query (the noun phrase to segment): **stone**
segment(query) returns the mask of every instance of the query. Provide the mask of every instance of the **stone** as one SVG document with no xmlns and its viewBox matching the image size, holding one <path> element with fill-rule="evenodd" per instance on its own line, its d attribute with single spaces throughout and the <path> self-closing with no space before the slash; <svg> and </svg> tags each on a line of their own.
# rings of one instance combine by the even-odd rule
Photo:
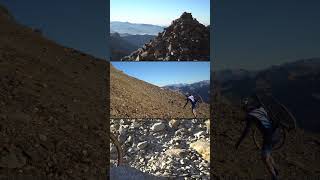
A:
<svg viewBox="0 0 320 180">
<path fill-rule="evenodd" d="M 207 133 L 210 133 L 210 119 L 206 120 L 205 122 L 207 130 Z"/>
<path fill-rule="evenodd" d="M 47 141 L 47 136 L 42 134 L 40 134 L 39 137 L 40 140 L 43 141 Z"/>
<path fill-rule="evenodd" d="M 116 147 L 113 145 L 111 145 L 110 148 L 110 153 L 116 153 L 117 151 Z"/>
<path fill-rule="evenodd" d="M 137 144 L 138 151 L 139 150 L 141 150 L 146 148 L 148 144 L 147 141 L 143 141 L 145 142 L 141 142 Z"/>
<path fill-rule="evenodd" d="M 190 144 L 190 147 L 199 153 L 206 161 L 210 162 L 210 143 L 203 139 L 201 139 L 197 141 Z"/>
<path fill-rule="evenodd" d="M 188 154 L 188 151 L 184 149 L 179 149 L 173 148 L 175 149 L 169 149 L 165 151 L 165 154 L 170 157 L 175 157 L 179 158 L 184 157 Z"/>
<path fill-rule="evenodd" d="M 142 58 L 146 58 L 148 55 L 148 51 L 146 51 L 142 53 L 141 56 Z"/>
<path fill-rule="evenodd" d="M 152 131 L 156 132 L 161 131 L 165 129 L 165 124 L 162 122 L 158 122 L 160 123 L 155 123 L 151 128 Z"/>
<path fill-rule="evenodd" d="M 207 133 L 203 131 L 200 131 L 196 133 L 193 135 L 197 138 L 201 138 L 200 137 L 205 135 Z"/>
<path fill-rule="evenodd" d="M 178 120 L 173 119 L 169 121 L 169 127 L 174 128 L 174 129 L 178 128 L 179 124 L 180 126 L 180 121 Z"/>
</svg>

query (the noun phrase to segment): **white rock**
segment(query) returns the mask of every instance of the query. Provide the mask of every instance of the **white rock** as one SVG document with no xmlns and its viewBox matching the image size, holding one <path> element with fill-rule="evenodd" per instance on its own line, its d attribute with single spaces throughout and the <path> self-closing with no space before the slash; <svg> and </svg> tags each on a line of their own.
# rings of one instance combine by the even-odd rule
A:
<svg viewBox="0 0 320 180">
<path fill-rule="evenodd" d="M 147 147 L 148 144 L 147 141 L 143 141 L 145 142 L 141 142 L 137 144 L 137 148 L 140 150 L 141 150 Z"/>
<path fill-rule="evenodd" d="M 207 133 L 203 131 L 200 131 L 196 133 L 193 135 L 197 138 L 201 138 L 200 137 L 205 135 Z"/>
<path fill-rule="evenodd" d="M 165 129 L 165 124 L 161 122 L 157 123 L 155 123 L 151 128 L 151 130 L 156 132 L 161 131 Z"/>
</svg>

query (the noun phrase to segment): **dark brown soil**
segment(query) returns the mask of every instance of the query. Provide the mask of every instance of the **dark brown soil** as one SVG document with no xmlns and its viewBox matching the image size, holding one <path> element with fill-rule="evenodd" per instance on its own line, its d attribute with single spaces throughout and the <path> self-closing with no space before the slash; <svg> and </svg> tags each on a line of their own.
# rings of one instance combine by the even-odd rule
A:
<svg viewBox="0 0 320 180">
<path fill-rule="evenodd" d="M 39 177 L 44 176 L 59 179 L 80 179 L 105 175 L 106 165 L 108 161 L 107 154 L 109 143 L 107 136 L 107 101 L 106 92 L 108 68 L 108 63 L 72 49 L 63 47 L 42 37 L 41 34 L 35 32 L 31 29 L 20 25 L 13 21 L 1 8 L 0 13 L 0 140 L 0 177 L 24 176 Z"/>
<path fill-rule="evenodd" d="M 190 102 L 184 110 L 183 106 L 186 104 L 185 95 L 165 89 L 159 87 L 137 79 L 129 76 L 122 72 L 116 69 L 111 65 L 110 68 L 110 80 L 111 102 L 110 113 L 112 118 L 163 118 L 161 119 L 170 118 L 193 118 Z M 205 103 L 200 103 L 197 109 L 197 118 L 209 118 L 209 105 Z"/>
<path fill-rule="evenodd" d="M 226 104 L 215 104 L 213 107 L 217 118 L 214 123 L 216 126 L 212 128 L 212 132 L 214 141 L 212 168 L 214 171 L 215 176 L 223 177 L 224 176 L 234 177 L 234 176 L 252 179 L 271 179 L 260 157 L 260 150 L 257 150 L 250 134 L 240 146 L 238 150 L 235 150 L 234 145 L 240 136 L 245 125 L 245 123 L 241 121 L 243 114 L 238 109 Z M 320 147 L 319 134 L 313 134 L 305 132 L 302 129 L 298 129 L 287 134 L 287 139 L 283 148 L 273 152 L 273 156 L 280 169 L 280 179 L 301 179 L 307 177 L 319 177 L 320 173 Z"/>
</svg>

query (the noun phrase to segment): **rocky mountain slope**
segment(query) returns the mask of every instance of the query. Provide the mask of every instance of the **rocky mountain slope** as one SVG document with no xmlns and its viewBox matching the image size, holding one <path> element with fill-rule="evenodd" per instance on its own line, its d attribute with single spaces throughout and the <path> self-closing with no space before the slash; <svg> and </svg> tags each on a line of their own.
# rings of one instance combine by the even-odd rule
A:
<svg viewBox="0 0 320 180">
<path fill-rule="evenodd" d="M 164 88 L 179 92 L 182 92 L 183 94 L 190 93 L 204 101 L 204 102 L 209 103 L 210 91 L 210 81 L 208 80 L 203 80 L 205 81 L 201 81 L 189 84 L 176 84 L 164 86 Z M 198 97 L 199 96 L 201 97 Z"/>
<path fill-rule="evenodd" d="M 146 60 L 163 60 L 168 61 L 172 60 L 191 61 L 200 60 L 209 61 L 210 49 L 210 26 L 207 27 L 200 23 L 189 13 L 184 12 L 178 19 L 174 20 L 170 26 L 164 29 L 164 31 L 158 34 L 158 36 L 151 41 L 152 42 L 147 43 L 136 51 L 125 57 L 121 59 L 123 60 L 139 61 Z"/>
<path fill-rule="evenodd" d="M 122 36 L 122 34 L 116 33 L 111 33 L 110 36 L 111 59 L 113 61 L 118 61 L 122 58 L 128 55 L 132 52 L 141 47 L 155 37 L 156 36 L 150 35 L 137 35 L 125 34 L 125 36 Z"/>
<path fill-rule="evenodd" d="M 110 104 L 111 102 L 110 113 L 111 117 L 116 118 L 193 118 L 193 115 L 191 111 L 191 107 L 190 103 L 185 109 L 183 107 L 186 101 L 183 94 L 162 88 L 129 76 L 110 65 Z M 200 103 L 197 112 L 198 118 L 209 118 L 209 105 L 205 103 Z"/>
<path fill-rule="evenodd" d="M 43 37 L 29 28 L 16 23 L 10 15 L 1 6 L 0 11 L 0 139 L 0 179 L 16 176 L 42 177 L 46 177 L 58 179 L 75 179 L 101 177 L 105 175 L 108 145 L 106 115 L 107 103 L 106 80 L 108 67 L 106 62 L 72 49 L 63 47 Z"/>
<path fill-rule="evenodd" d="M 110 41 L 111 59 L 114 60 L 119 60 L 123 57 L 128 55 L 138 47 L 138 46 L 128 41 L 121 37 L 119 33 L 111 33 L 110 36 Z"/>
<path fill-rule="evenodd" d="M 213 105 L 214 112 L 213 116 L 215 117 L 214 121 L 215 127 L 211 129 L 214 140 L 213 158 L 212 163 L 214 167 L 213 174 L 218 177 L 239 177 L 251 179 L 271 179 L 261 160 L 260 153 L 256 148 L 250 135 L 246 138 L 237 151 L 235 150 L 234 145 L 240 136 L 245 125 L 242 121 L 243 113 L 236 107 L 230 104 L 220 103 L 219 104 L 217 99 Z M 283 148 L 277 151 L 273 152 L 273 156 L 280 171 L 280 179 L 302 179 L 306 177 L 318 177 L 320 174 L 320 163 L 319 159 L 320 155 L 320 135 L 306 132 L 300 129 L 288 133 L 287 136 L 286 142 Z"/>
</svg>

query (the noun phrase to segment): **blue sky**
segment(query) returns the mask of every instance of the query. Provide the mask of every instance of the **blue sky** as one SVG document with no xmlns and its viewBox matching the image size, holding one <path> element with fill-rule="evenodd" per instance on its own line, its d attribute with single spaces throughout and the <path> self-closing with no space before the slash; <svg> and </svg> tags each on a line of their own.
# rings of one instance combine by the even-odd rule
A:
<svg viewBox="0 0 320 180">
<path fill-rule="evenodd" d="M 5 6 L 15 18 L 17 22 L 28 26 L 29 27 L 38 28 L 42 30 L 45 37 L 51 39 L 64 46 L 71 47 L 100 58 L 108 58 L 106 32 L 108 28 L 107 24 L 108 6 L 108 2 L 104 0 L 102 1 L 97 1 L 61 0 L 48 1 L 34 0 L 20 1 L 16 0 L 0 0 L 0 4 Z"/>
<path fill-rule="evenodd" d="M 110 0 L 110 5 L 111 9 L 110 14 L 110 21 L 119 21 L 135 23 L 139 23 L 159 25 L 166 26 L 170 25 L 171 21 L 178 18 L 184 11 L 191 12 L 195 18 L 203 24 L 208 25 L 210 24 L 210 0 Z"/>
<path fill-rule="evenodd" d="M 215 2 L 214 21 L 215 25 L 214 38 L 214 69 L 220 69 L 239 68 L 255 70 L 264 68 L 283 63 L 311 57 L 320 57 L 320 13 L 319 9 L 320 5 L 320 0 L 307 1 L 297 0 L 276 0 L 266 1 L 248 0 L 236 1 L 220 0 Z"/>
<path fill-rule="evenodd" d="M 158 86 L 162 86 L 171 84 L 186 83 L 192 83 L 204 80 L 210 80 L 210 62 L 111 62 L 118 70 L 122 70 L 125 73 L 131 76 Z"/>
</svg>

